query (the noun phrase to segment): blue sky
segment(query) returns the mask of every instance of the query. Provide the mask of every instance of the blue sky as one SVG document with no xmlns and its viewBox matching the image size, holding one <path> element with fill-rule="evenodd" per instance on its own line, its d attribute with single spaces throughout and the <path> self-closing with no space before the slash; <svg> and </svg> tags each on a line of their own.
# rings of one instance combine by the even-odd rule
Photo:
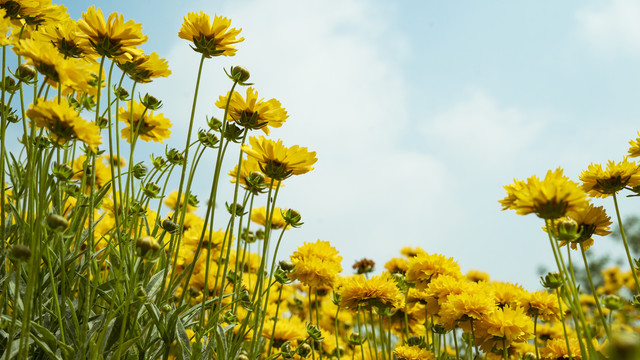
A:
<svg viewBox="0 0 640 360">
<path fill-rule="evenodd" d="M 143 47 L 168 59 L 173 75 L 143 88 L 165 101 L 164 114 L 174 122 L 175 145 L 183 145 L 198 57 L 176 34 L 188 10 L 228 16 L 245 38 L 235 57 L 208 60 L 196 118 L 203 127 L 205 115 L 219 115 L 212 103 L 231 86 L 221 68 L 239 64 L 248 68 L 261 96 L 280 100 L 291 116 L 284 126 L 271 132 L 288 145 L 299 144 L 319 153 L 315 171 L 289 180 L 279 199 L 280 206 L 300 209 L 305 225 L 286 234 L 280 256 L 286 257 L 305 241 L 329 240 L 341 253 L 346 274 L 354 261 L 363 257 L 375 259 L 378 269 L 403 246 L 420 246 L 427 251 L 456 258 L 463 270 L 476 269 L 487 271 L 497 280 L 517 282 L 532 290 L 538 288 L 537 265 L 554 263 L 541 219 L 501 211 L 497 201 L 505 196 L 503 185 L 561 166 L 574 181 L 590 162 L 620 161 L 639 128 L 640 70 L 640 4 L 630 0 L 539 2 L 483 1 L 419 1 L 329 0 L 323 2 L 303 0 L 254 1 L 163 1 L 153 2 L 96 1 L 105 14 L 115 10 L 142 24 L 150 41 Z M 637 199 L 621 200 L 623 214 L 639 213 Z M 89 4 L 78 2 L 65 4 L 76 20 Z M 618 251 L 609 239 L 597 239 L 595 251 Z M 208 183 L 196 190 L 205 203 Z M 611 199 L 593 201 L 612 210 Z M 154 146 L 150 150 L 162 153 L 164 146 Z"/>
</svg>

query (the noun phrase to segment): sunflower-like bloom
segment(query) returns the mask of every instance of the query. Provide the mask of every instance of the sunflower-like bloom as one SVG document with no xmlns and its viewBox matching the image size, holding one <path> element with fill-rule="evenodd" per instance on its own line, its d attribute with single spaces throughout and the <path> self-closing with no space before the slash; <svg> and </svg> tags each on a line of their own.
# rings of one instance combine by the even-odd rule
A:
<svg viewBox="0 0 640 360">
<path fill-rule="evenodd" d="M 87 54 L 92 53 L 90 45 L 79 28 L 77 22 L 70 19 L 69 20 L 50 24 L 41 28 L 41 33 L 43 37 L 53 44 L 62 55 L 68 58 L 80 58 Z"/>
<path fill-rule="evenodd" d="M 170 137 L 170 132 L 171 122 L 161 114 L 154 115 L 153 111 L 137 101 L 133 101 L 133 111 L 121 107 L 119 113 L 119 120 L 124 121 L 128 126 L 121 131 L 121 138 L 131 141 L 131 129 L 144 141 L 164 142 L 162 141 Z"/>
<path fill-rule="evenodd" d="M 154 52 L 148 55 L 143 53 L 135 54 L 132 59 L 124 62 L 118 62 L 118 66 L 133 80 L 139 83 L 146 83 L 151 82 L 152 79 L 160 77 L 168 77 L 171 73 L 166 59 L 161 59 L 157 53 Z"/>
<path fill-rule="evenodd" d="M 227 121 L 234 121 L 245 128 L 250 129 L 261 129 L 267 135 L 269 135 L 269 126 L 276 128 L 281 127 L 288 117 L 287 113 L 278 100 L 272 99 L 266 101 L 259 99 L 257 91 L 249 86 L 246 91 L 246 98 L 243 98 L 241 94 L 236 91 L 225 96 L 220 96 L 218 100 L 214 105 L 221 109 L 225 109 L 227 104 L 227 100 L 230 96 Z"/>
<path fill-rule="evenodd" d="M 491 349 L 503 349 L 503 345 L 509 346 L 513 343 L 521 343 L 533 338 L 533 322 L 529 315 L 526 314 L 524 309 L 519 307 L 512 308 L 506 305 L 504 308 L 499 308 L 492 312 L 481 322 L 476 330 L 479 337 L 484 338 L 481 347 L 487 351 L 491 351 Z"/>
<path fill-rule="evenodd" d="M 295 344 L 299 341 L 303 341 L 307 336 L 306 327 L 300 318 L 296 316 L 293 316 L 289 318 L 281 318 L 277 319 L 277 323 L 275 325 L 275 332 L 272 333 L 274 324 L 274 320 L 266 320 L 263 327 L 262 336 L 268 339 L 272 339 L 274 348 L 279 348 L 284 342 L 289 341 Z"/>
<path fill-rule="evenodd" d="M 402 303 L 403 296 L 388 272 L 383 272 L 381 275 L 372 277 L 371 279 L 367 279 L 362 275 L 352 277 L 346 280 L 342 285 L 340 306 L 356 311 L 359 308 L 371 309 L 373 307 L 380 309 L 390 308 L 392 309 L 400 307 Z"/>
<path fill-rule="evenodd" d="M 569 359 L 569 356 L 574 359 L 579 360 L 583 358 L 581 352 L 579 341 L 575 335 L 571 335 L 568 339 L 570 351 L 570 356 L 567 347 L 567 340 L 563 337 L 552 339 L 546 342 L 545 347 L 540 349 L 540 355 L 542 359 L 548 360 L 565 359 Z"/>
<path fill-rule="evenodd" d="M 77 112 L 65 101 L 61 102 L 59 105 L 57 101 L 45 101 L 41 99 L 37 104 L 31 104 L 30 108 L 27 110 L 26 115 L 33 120 L 37 126 L 44 127 L 48 130 L 51 137 L 59 144 L 63 144 L 70 140 L 76 139 L 82 141 L 94 150 L 101 144 L 100 130 L 98 126 L 81 118 Z"/>
<path fill-rule="evenodd" d="M 396 274 L 397 273 L 401 274 L 405 274 L 408 269 L 409 264 L 408 260 L 404 258 L 395 257 L 387 261 L 384 266 L 387 271 L 392 274 Z"/>
<path fill-rule="evenodd" d="M 190 12 L 184 17 L 184 21 L 178 34 L 180 38 L 193 42 L 194 46 L 192 48 L 197 52 L 202 53 L 205 57 L 209 58 L 213 56 L 234 56 L 237 50 L 234 45 L 244 40 L 244 38 L 237 38 L 241 29 L 230 28 L 231 21 L 225 17 L 214 15 L 214 20 L 212 23 L 209 16 L 201 11 L 200 13 Z"/>
<path fill-rule="evenodd" d="M 509 306 L 513 307 L 520 306 L 521 303 L 523 303 L 526 296 L 526 291 L 521 285 L 505 282 L 494 281 L 487 284 L 490 289 L 491 293 L 493 294 L 494 300 L 499 307 Z"/>
<path fill-rule="evenodd" d="M 74 174 L 73 179 L 81 180 L 84 175 L 86 169 L 86 186 L 90 188 L 93 175 L 91 173 L 95 171 L 95 187 L 99 188 L 108 183 L 111 179 L 111 174 L 109 168 L 101 161 L 95 161 L 95 169 L 92 169 L 89 163 L 87 163 L 87 167 L 85 169 L 85 163 L 87 162 L 87 158 L 85 155 L 81 155 L 72 162 L 72 167 Z"/>
<path fill-rule="evenodd" d="M 590 164 L 587 169 L 582 171 L 580 178 L 584 192 L 593 197 L 598 197 L 603 198 L 614 194 L 628 186 L 633 187 L 640 185 L 640 168 L 635 162 L 631 162 L 625 157 L 622 162 L 616 163 L 613 161 L 608 161 L 605 169 L 599 164 Z"/>
<path fill-rule="evenodd" d="M 280 209 L 279 207 L 275 207 L 273 211 L 271 222 L 271 229 L 279 229 L 286 228 L 287 224 L 282 214 L 287 209 Z M 267 221 L 266 216 L 266 208 L 264 207 L 252 209 L 251 214 L 251 221 L 259 225 L 266 226 Z"/>
<path fill-rule="evenodd" d="M 15 26 L 20 26 L 23 24 L 33 26 L 39 26 L 68 20 L 70 18 L 65 7 L 61 5 L 52 4 L 50 0 L 33 0 L 11 1 L 4 0 L 0 2 L 0 7 L 7 11 L 7 17 L 15 21 Z"/>
<path fill-rule="evenodd" d="M 514 184 L 503 186 L 508 194 L 503 200 L 499 201 L 503 205 L 503 210 L 510 209 L 516 210 L 516 214 L 523 215 L 534 213 L 539 217 L 545 219 L 556 219 L 562 217 L 568 212 L 586 206 L 586 197 L 575 182 L 563 175 L 563 170 L 559 168 L 555 171 L 549 170 L 542 181 L 535 175 L 527 179 L 526 182 L 519 180 L 515 180 Z"/>
<path fill-rule="evenodd" d="M 20 55 L 26 58 L 26 64 L 31 65 L 39 72 L 45 76 L 48 84 L 57 88 L 60 83 L 64 88 L 71 87 L 76 88 L 78 84 L 89 82 L 92 78 L 92 71 L 91 67 L 87 62 L 72 58 L 66 58 L 49 42 L 30 39 L 26 39 L 19 42 L 19 45 L 14 49 Z"/>
<path fill-rule="evenodd" d="M 337 250 L 327 241 L 318 240 L 314 243 L 305 243 L 296 250 L 290 257 L 291 260 L 295 267 L 290 276 L 291 279 L 298 280 L 307 286 L 315 288 L 323 286 L 333 287 L 337 279 L 337 274 L 342 271 L 341 263 L 342 259 Z"/>
<path fill-rule="evenodd" d="M 532 293 L 526 292 L 521 304 L 525 311 L 531 316 L 542 320 L 551 322 L 559 319 L 560 311 L 556 296 L 545 291 L 537 291 Z"/>
<path fill-rule="evenodd" d="M 435 355 L 430 351 L 429 352 L 426 348 L 422 348 L 416 345 L 411 346 L 407 345 L 396 346 L 393 353 L 398 360 L 431 360 L 435 359 Z"/>
<path fill-rule="evenodd" d="M 116 13 L 111 13 L 106 21 L 101 10 L 91 6 L 86 12 L 82 14 L 82 19 L 78 20 L 78 25 L 85 37 L 99 56 L 105 56 L 109 58 L 117 58 L 122 61 L 130 59 L 135 55 L 143 52 L 136 47 L 146 42 L 149 37 L 142 35 L 142 25 L 131 20 L 125 22 L 123 15 Z"/>
<path fill-rule="evenodd" d="M 164 200 L 164 204 L 171 209 L 175 211 L 178 205 L 178 192 L 177 190 L 170 193 Z M 191 213 L 197 210 L 195 199 L 192 195 L 187 195 L 187 212 Z M 185 194 L 182 193 L 180 202 L 180 206 L 184 205 Z"/>
<path fill-rule="evenodd" d="M 612 223 L 611 218 L 607 215 L 603 206 L 596 207 L 589 203 L 588 206 L 571 212 L 567 218 L 569 221 L 573 220 L 577 226 L 576 238 L 569 241 L 570 240 L 561 239 L 560 246 L 563 246 L 570 242 L 573 249 L 577 249 L 577 244 L 582 243 L 585 249 L 585 250 L 592 246 L 594 242 L 593 235 L 605 236 L 611 233 L 610 228 Z M 560 224 L 563 224 L 562 220 L 557 224 L 556 229 L 559 234 L 561 231 Z"/>
<path fill-rule="evenodd" d="M 284 146 L 281 140 L 274 141 L 261 136 L 259 138 L 251 137 L 249 140 L 251 145 L 243 144 L 242 149 L 247 155 L 256 159 L 259 163 L 261 168 L 266 175 L 277 181 L 283 180 L 292 175 L 298 175 L 306 173 L 314 169 L 312 165 L 317 161 L 316 152 L 309 152 L 306 147 L 299 147 L 297 144 L 289 148 Z"/>
<path fill-rule="evenodd" d="M 473 285 L 461 276 L 442 275 L 432 280 L 426 290 L 424 290 L 420 296 L 426 304 L 426 309 L 429 314 L 436 314 L 440 312 L 441 305 L 446 302 L 449 295 L 462 294 L 469 287 Z M 410 291 L 411 296 L 414 292 Z M 415 291 L 415 293 L 420 293 L 422 292 Z"/>
<path fill-rule="evenodd" d="M 481 286 L 476 283 L 470 283 L 465 292 L 458 294 L 450 294 L 442 304 L 440 309 L 439 314 L 443 323 L 447 329 L 452 329 L 457 325 L 470 332 L 470 320 L 479 320 L 493 312 L 497 307 L 489 288 L 485 286 Z"/>
<path fill-rule="evenodd" d="M 446 258 L 445 256 L 438 254 L 434 254 L 422 253 L 410 259 L 409 266 L 406 274 L 408 282 L 413 282 L 419 290 L 425 289 L 431 281 L 439 276 L 443 275 L 460 276 L 460 266 L 451 258 Z"/>
<path fill-rule="evenodd" d="M 640 132 L 638 132 L 638 138 L 629 141 L 630 147 L 628 151 L 628 156 L 631 157 L 639 157 L 640 155 Z"/>
</svg>

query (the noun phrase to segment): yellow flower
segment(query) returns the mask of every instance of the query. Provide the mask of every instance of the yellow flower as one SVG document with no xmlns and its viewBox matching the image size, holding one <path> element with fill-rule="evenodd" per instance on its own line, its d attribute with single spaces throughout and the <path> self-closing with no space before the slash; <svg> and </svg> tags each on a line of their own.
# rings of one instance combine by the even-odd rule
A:
<svg viewBox="0 0 640 360">
<path fill-rule="evenodd" d="M 95 171 L 95 187 L 102 187 L 111 180 L 111 175 L 110 171 L 106 165 L 101 161 L 96 160 L 95 165 L 95 170 L 93 169 L 91 167 L 86 156 L 85 155 L 81 155 L 73 161 L 72 167 L 74 174 L 73 179 L 81 180 L 86 171 L 86 186 L 89 187 L 91 186 L 92 176 L 91 172 Z M 85 162 L 86 164 L 86 170 L 85 167 Z"/>
<path fill-rule="evenodd" d="M 496 304 L 500 307 L 508 306 L 515 307 L 522 303 L 525 299 L 526 291 L 521 285 L 504 282 L 493 281 L 493 282 L 488 283 L 489 289 L 490 288 L 495 300 Z"/>
<path fill-rule="evenodd" d="M 131 129 L 133 126 L 134 132 L 144 141 L 164 142 L 162 141 L 170 137 L 170 132 L 171 122 L 161 114 L 154 115 L 152 110 L 140 103 L 134 100 L 133 103 L 133 112 L 124 108 L 120 108 L 118 119 L 124 121 L 128 126 L 121 131 L 121 138 L 131 141 Z"/>
<path fill-rule="evenodd" d="M 545 321 L 554 321 L 559 319 L 560 311 L 558 302 L 556 296 L 545 291 L 537 291 L 532 293 L 525 292 L 524 298 L 521 302 L 524 309 L 529 315 Z"/>
<path fill-rule="evenodd" d="M 272 339 L 274 348 L 278 349 L 284 342 L 289 341 L 295 344 L 298 341 L 303 341 L 307 336 L 306 327 L 300 318 L 296 316 L 293 316 L 289 318 L 279 318 L 275 324 L 275 332 L 272 333 L 275 321 L 270 319 L 265 321 L 262 329 L 262 336 L 268 339 Z"/>
<path fill-rule="evenodd" d="M 629 162 L 626 156 L 622 162 L 616 163 L 612 161 L 607 162 L 606 170 L 604 170 L 600 164 L 590 164 L 587 169 L 582 171 L 579 179 L 583 182 L 582 187 L 584 192 L 593 197 L 606 197 L 623 189 L 627 186 L 632 187 L 640 185 L 640 173 L 638 165 L 634 162 Z"/>
<path fill-rule="evenodd" d="M 271 221 L 271 229 L 282 229 L 287 225 L 285 220 L 282 214 L 287 209 L 280 209 L 279 207 L 275 207 L 273 213 Z M 251 214 L 251 221 L 259 225 L 266 226 L 266 208 L 264 207 L 252 209 Z"/>
<path fill-rule="evenodd" d="M 387 261 L 384 266 L 387 271 L 392 274 L 400 273 L 401 274 L 405 274 L 408 268 L 409 261 L 404 258 L 393 257 L 388 261 Z"/>
<path fill-rule="evenodd" d="M 241 42 L 245 38 L 237 38 L 241 30 L 233 28 L 229 29 L 231 21 L 225 17 L 215 15 L 212 23 L 208 14 L 201 13 L 189 12 L 186 16 L 178 34 L 180 38 L 193 42 L 195 51 L 201 53 L 208 58 L 221 55 L 226 56 L 234 56 L 237 50 L 233 44 Z"/>
<path fill-rule="evenodd" d="M 577 246 L 576 243 L 582 243 L 586 251 L 594 242 L 592 236 L 595 235 L 605 236 L 611 233 L 610 226 L 612 224 L 611 219 L 607 214 L 603 206 L 596 207 L 589 203 L 588 206 L 571 212 L 568 217 L 568 219 L 573 219 L 578 226 L 577 229 L 579 237 L 571 242 L 571 247 L 576 250 Z M 564 240 L 560 243 L 560 246 L 566 245 L 568 241 Z"/>
<path fill-rule="evenodd" d="M 100 56 L 105 56 L 109 58 L 117 58 L 123 61 L 127 59 L 131 59 L 133 55 L 142 53 L 136 47 L 146 42 L 148 38 L 142 34 L 142 25 L 131 20 L 125 22 L 123 15 L 116 13 L 111 13 L 106 21 L 102 12 L 99 8 L 96 12 L 95 6 L 91 6 L 86 12 L 82 14 L 82 19 L 78 20 L 78 25 L 93 48 Z"/>
<path fill-rule="evenodd" d="M 342 259 L 337 250 L 326 241 L 318 240 L 314 243 L 305 243 L 301 246 L 290 256 L 290 258 L 295 267 L 290 276 L 292 280 L 298 280 L 307 286 L 316 288 L 322 286 L 326 286 L 333 287 L 337 278 L 337 274 L 342 271 L 341 263 Z"/>
<path fill-rule="evenodd" d="M 362 275 L 351 277 L 343 282 L 340 293 L 341 297 L 340 306 L 356 311 L 361 307 L 367 309 L 374 307 L 381 309 L 388 308 L 398 308 L 402 304 L 403 296 L 401 292 L 396 285 L 389 273 L 383 272 L 381 275 L 372 277 L 371 279 L 367 279 Z"/>
<path fill-rule="evenodd" d="M 451 258 L 446 258 L 445 256 L 438 254 L 431 255 L 427 253 L 422 253 L 410 259 L 409 266 L 406 274 L 408 282 L 413 282 L 419 290 L 425 289 L 431 281 L 439 276 L 443 275 L 460 276 L 460 266 Z"/>
<path fill-rule="evenodd" d="M 8 12 L 8 15 L 11 19 L 23 21 L 25 25 L 38 26 L 50 23 L 61 22 L 70 19 L 64 6 L 52 4 L 50 0 L 24 0 L 22 1 L 2 1 L 1 6 L 5 8 Z"/>
<path fill-rule="evenodd" d="M 559 337 L 561 338 L 552 339 L 546 342 L 545 347 L 540 349 L 540 355 L 542 359 L 556 360 L 557 359 L 569 359 L 569 351 L 567 348 L 567 340 L 563 337 Z M 568 339 L 570 352 L 572 358 L 577 360 L 582 359 L 581 349 L 579 341 L 575 335 L 571 335 Z"/>
<path fill-rule="evenodd" d="M 252 87 L 248 87 L 246 91 L 246 99 L 244 99 L 240 93 L 234 91 L 230 98 L 228 110 L 228 122 L 234 121 L 240 125 L 248 129 L 262 129 L 265 134 L 269 135 L 268 125 L 275 128 L 281 127 L 288 117 L 287 113 L 279 101 L 275 99 L 271 99 L 267 101 L 263 99 L 258 99 L 258 93 Z M 214 105 L 221 109 L 225 110 L 230 93 L 225 96 L 220 96 L 218 100 Z"/>
<path fill-rule="evenodd" d="M 0 7 L 0 46 L 8 45 L 12 43 L 10 39 L 9 33 L 12 29 L 12 24 L 10 18 L 7 17 L 7 13 L 5 9 Z"/>
<path fill-rule="evenodd" d="M 503 210 L 510 209 L 516 210 L 516 214 L 523 215 L 534 213 L 539 217 L 545 219 L 556 219 L 562 217 L 569 211 L 577 210 L 582 207 L 586 206 L 586 196 L 580 189 L 577 184 L 563 175 L 563 170 L 559 168 L 555 171 L 549 170 L 542 181 L 535 175 L 525 181 L 515 180 L 514 184 L 505 186 L 504 187 L 507 192 L 507 196 L 503 200 L 499 201 L 503 206 Z"/>
<path fill-rule="evenodd" d="M 27 110 L 26 115 L 33 120 L 37 126 L 44 127 L 48 130 L 51 137 L 59 144 L 63 144 L 70 140 L 78 139 L 86 144 L 94 150 L 101 144 L 100 130 L 98 126 L 81 118 L 77 112 L 65 101 L 61 102 L 59 105 L 57 101 L 45 101 L 42 99 L 36 104 L 31 104 L 30 108 Z"/>
<path fill-rule="evenodd" d="M 164 204 L 171 209 L 175 211 L 178 204 L 178 192 L 177 190 L 170 193 L 164 200 Z M 197 210 L 197 206 L 193 205 L 196 202 L 192 198 L 192 194 L 187 197 L 187 212 L 194 212 Z M 180 206 L 184 204 L 185 193 L 183 193 L 181 196 Z"/>
<path fill-rule="evenodd" d="M 412 258 L 418 255 L 427 253 L 426 252 L 426 251 L 419 247 L 415 247 L 405 246 L 400 250 L 401 254 L 408 258 Z"/>
<path fill-rule="evenodd" d="M 445 301 L 441 304 L 441 308 L 439 314 L 443 323 L 447 329 L 452 329 L 457 325 L 466 330 L 470 330 L 470 324 L 468 320 L 479 320 L 494 311 L 497 307 L 490 290 L 487 286 L 478 285 L 478 283 L 469 283 L 465 292 L 458 294 L 452 294 L 447 297 Z"/>
<path fill-rule="evenodd" d="M 482 281 L 487 282 L 490 280 L 490 275 L 486 272 L 481 271 L 472 269 L 468 271 L 466 275 L 467 279 L 474 282 L 478 282 Z"/>
<path fill-rule="evenodd" d="M 161 59 L 157 53 L 154 52 L 146 56 L 144 53 L 134 55 L 132 59 L 122 63 L 118 62 L 118 66 L 133 80 L 140 83 L 148 83 L 154 78 L 163 77 L 167 77 L 172 73 L 169 69 L 167 59 Z"/>
<path fill-rule="evenodd" d="M 398 360 L 431 360 L 435 359 L 434 354 L 425 348 L 421 348 L 416 345 L 411 346 L 407 345 L 396 346 L 393 353 Z"/>
<path fill-rule="evenodd" d="M 433 314 L 439 313 L 441 305 L 446 301 L 448 296 L 450 295 L 463 293 L 470 283 L 461 275 L 454 276 L 450 275 L 443 275 L 436 278 L 435 277 L 421 295 L 416 289 L 411 289 L 419 293 L 423 303 L 426 302 L 426 308 L 428 313 Z"/>
<path fill-rule="evenodd" d="M 629 143 L 631 146 L 628 151 L 629 157 L 639 157 L 640 155 L 640 132 L 637 133 L 639 137 L 634 140 L 630 140 Z"/>
<path fill-rule="evenodd" d="M 259 163 L 261 168 L 266 175 L 277 181 L 283 180 L 292 175 L 298 175 L 306 173 L 314 169 L 312 165 L 317 161 L 316 152 L 309 152 L 306 147 L 299 147 L 298 144 L 286 149 L 281 140 L 274 141 L 261 136 L 258 138 L 253 137 L 249 138 L 251 146 L 243 144 L 242 149 L 247 155 L 256 159 Z"/>
<path fill-rule="evenodd" d="M 89 43 L 82 35 L 77 23 L 70 19 L 69 20 L 50 24 L 41 28 L 41 32 L 42 36 L 53 44 L 61 54 L 69 58 L 79 58 L 92 52 Z"/>
<path fill-rule="evenodd" d="M 482 347 L 489 351 L 495 347 L 497 349 L 503 349 L 503 340 L 508 347 L 515 342 L 524 342 L 534 337 L 533 332 L 533 321 L 525 312 L 523 308 L 517 307 L 513 308 L 506 306 L 503 308 L 499 308 L 489 314 L 478 328 L 479 336 L 488 335 L 483 342 Z"/>
</svg>

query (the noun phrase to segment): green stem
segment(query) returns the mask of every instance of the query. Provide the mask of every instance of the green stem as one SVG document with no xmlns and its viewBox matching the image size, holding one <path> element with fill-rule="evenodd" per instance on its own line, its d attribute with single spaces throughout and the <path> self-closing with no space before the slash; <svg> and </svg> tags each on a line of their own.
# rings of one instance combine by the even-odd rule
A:
<svg viewBox="0 0 640 360">
<path fill-rule="evenodd" d="M 640 283 L 637 276 L 635 267 L 630 252 L 620 213 L 617 198 L 616 193 L 613 193 L 614 202 L 618 224 L 625 249 L 627 257 L 636 286 L 636 291 L 640 292 Z"/>
<path fill-rule="evenodd" d="M 585 267 L 585 269 L 587 276 L 591 289 L 602 323 L 606 333 L 608 339 L 610 342 L 612 338 L 611 331 L 607 323 L 601 307 L 600 302 L 595 289 L 592 278 L 587 261 L 584 247 L 582 241 L 580 244 L 580 248 Z"/>
</svg>

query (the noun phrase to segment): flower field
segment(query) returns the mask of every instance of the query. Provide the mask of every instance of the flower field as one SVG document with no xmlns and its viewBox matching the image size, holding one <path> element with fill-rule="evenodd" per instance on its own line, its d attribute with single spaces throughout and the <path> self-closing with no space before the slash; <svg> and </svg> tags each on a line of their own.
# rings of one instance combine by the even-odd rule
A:
<svg viewBox="0 0 640 360">
<path fill-rule="evenodd" d="M 640 156 L 640 137 L 631 140 L 628 154 L 620 154 L 621 160 L 589 165 L 574 182 L 560 168 L 504 186 L 505 198 L 497 199 L 504 210 L 540 218 L 540 236 L 552 248 L 556 269 L 542 277 L 540 291 L 528 291 L 518 284 L 496 281 L 480 270 L 463 273 L 456 259 L 418 247 L 407 247 L 381 265 L 365 258 L 353 264 L 343 264 L 340 249 L 325 240 L 309 241 L 280 262 L 279 249 L 288 232 L 305 225 L 299 211 L 278 207 L 278 196 L 290 178 L 313 172 L 319 155 L 312 149 L 270 137 L 271 129 L 286 126 L 289 115 L 280 100 L 261 97 L 249 71 L 240 65 L 219 70 L 227 75 L 229 91 L 212 100 L 206 128 L 195 128 L 196 106 L 204 67 L 215 66 L 218 57 L 231 57 L 243 49 L 242 29 L 225 16 L 188 12 L 177 35 L 201 60 L 194 66 L 193 104 L 184 111 L 186 137 L 178 139 L 184 146 L 147 154 L 148 143 L 161 143 L 173 137 L 172 126 L 178 122 L 163 115 L 164 100 L 140 91 L 138 86 L 171 75 L 170 64 L 155 53 L 145 53 L 140 47 L 148 40 L 140 24 L 116 12 L 106 16 L 97 6 L 90 6 L 76 22 L 64 7 L 45 0 L 0 1 L 2 76 L 0 82 L 0 170 L 3 182 L 0 191 L 0 261 L 0 359 L 145 359 L 290 360 L 294 359 L 397 360 L 465 359 L 640 359 L 640 260 L 632 255 L 618 206 L 618 196 L 640 196 L 640 166 L 631 159 Z M 597 237 L 610 236 L 617 226 L 628 263 L 592 275 L 586 253 Z M 591 201 L 595 198 L 613 202 L 615 219 Z M 194 192 L 196 184 L 206 183 L 210 191 L 202 202 Z M 578 286 L 578 267 L 584 270 L 589 286 Z M 233 184 L 231 193 L 221 192 L 222 182 Z M 20 133 L 16 147 L 6 135 Z M 204 153 L 217 159 L 213 164 L 202 161 Z M 594 284 L 593 275 L 602 276 L 603 284 Z M 225 158 L 234 162 L 233 168 L 225 168 Z M 204 167 L 208 177 L 195 176 Z"/>
</svg>

